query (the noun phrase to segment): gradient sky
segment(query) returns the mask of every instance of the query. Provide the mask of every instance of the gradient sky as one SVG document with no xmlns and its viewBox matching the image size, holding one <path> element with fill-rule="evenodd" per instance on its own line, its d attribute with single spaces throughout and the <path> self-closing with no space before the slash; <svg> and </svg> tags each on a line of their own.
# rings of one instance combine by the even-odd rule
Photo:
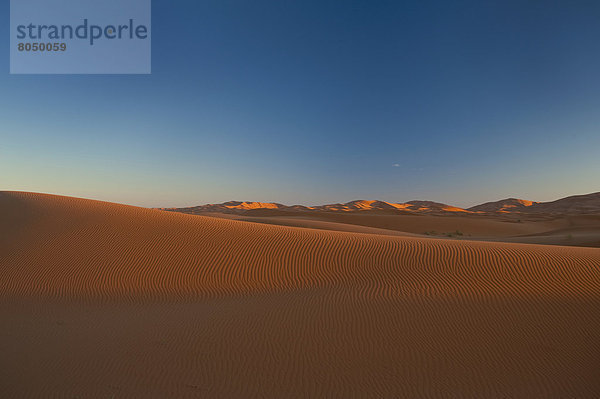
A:
<svg viewBox="0 0 600 399">
<path fill-rule="evenodd" d="M 152 76 L 64 75 L 9 76 L 9 4 L 1 2 L 0 79 L 0 189 L 56 193 L 145 206 L 181 206 L 235 200 L 314 204 L 370 199 L 402 202 L 414 199 L 427 199 L 464 206 L 512 196 L 541 201 L 600 190 L 600 1 L 348 1 L 231 1 L 223 0 L 177 1 L 153 0 L 153 55 Z"/>
</svg>

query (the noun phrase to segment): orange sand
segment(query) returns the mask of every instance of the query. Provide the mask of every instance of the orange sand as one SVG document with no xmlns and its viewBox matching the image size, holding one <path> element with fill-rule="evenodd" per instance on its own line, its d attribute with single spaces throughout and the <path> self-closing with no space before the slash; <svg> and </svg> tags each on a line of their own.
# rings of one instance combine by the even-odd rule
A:
<svg viewBox="0 0 600 399">
<path fill-rule="evenodd" d="M 7 398 L 48 397 L 74 398 L 331 397 L 600 397 L 600 380 L 596 376 L 600 354 L 600 249 L 399 237 L 270 225 L 175 213 L 65 197 L 23 193 L 0 193 L 0 274 L 1 366 L 0 391 Z"/>
</svg>

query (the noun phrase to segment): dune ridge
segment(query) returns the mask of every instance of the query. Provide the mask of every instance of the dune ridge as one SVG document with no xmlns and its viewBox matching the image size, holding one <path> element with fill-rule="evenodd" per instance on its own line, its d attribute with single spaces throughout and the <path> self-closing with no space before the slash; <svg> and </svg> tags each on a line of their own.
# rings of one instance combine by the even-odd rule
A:
<svg viewBox="0 0 600 399">
<path fill-rule="evenodd" d="M 358 200 L 342 203 L 311 206 L 298 205 L 288 206 L 277 203 L 249 202 L 240 202 L 232 201 L 220 204 L 210 204 L 180 208 L 160 208 L 164 210 L 193 214 L 199 214 L 217 212 L 240 214 L 262 210 L 277 210 L 282 212 L 299 213 L 306 212 L 310 213 L 319 212 L 342 213 L 365 213 L 369 212 L 380 213 L 451 216 L 455 215 L 496 217 L 519 216 L 549 217 L 585 215 L 600 215 L 600 192 L 588 194 L 572 196 L 548 202 L 538 202 L 515 198 L 509 198 L 477 205 L 465 209 L 447 204 L 431 201 L 415 200 L 404 203 L 396 203 L 377 200 Z"/>
<path fill-rule="evenodd" d="M 460 213 L 477 213 L 457 207 L 430 201 L 412 201 L 405 203 L 395 203 L 377 200 L 356 200 L 345 203 L 341 203 L 312 206 L 296 205 L 288 206 L 276 203 L 250 202 L 239 202 L 233 201 L 220 204 L 211 204 L 182 208 L 161 208 L 159 209 L 193 214 L 207 212 L 244 213 L 248 211 L 271 209 L 293 212 L 344 212 L 346 213 L 372 211 L 392 211 L 397 212 L 426 214 L 433 213 L 451 214 Z"/>
<path fill-rule="evenodd" d="M 336 232 L 267 225 L 170 213 L 134 207 L 68 198 L 17 193 L 3 193 L 3 209 L 8 198 L 29 209 L 29 220 L 16 228 L 27 250 L 16 243 L 3 249 L 0 289 L 3 295 L 91 296 L 180 297 L 239 294 L 333 286 L 362 286 L 373 295 L 428 296 L 488 296 L 553 294 L 582 296 L 600 293 L 600 251 L 591 249 L 471 242 L 457 242 Z"/>
</svg>

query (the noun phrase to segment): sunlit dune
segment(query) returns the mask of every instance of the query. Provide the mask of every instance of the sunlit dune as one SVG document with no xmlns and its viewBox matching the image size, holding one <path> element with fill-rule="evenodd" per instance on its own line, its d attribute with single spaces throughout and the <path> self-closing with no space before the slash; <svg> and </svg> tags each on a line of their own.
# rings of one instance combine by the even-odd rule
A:
<svg viewBox="0 0 600 399">
<path fill-rule="evenodd" d="M 358 200 L 360 201 L 355 201 L 348 204 L 350 204 L 357 208 L 366 209 L 370 209 L 372 208 L 372 204 L 376 203 L 378 201 L 372 201 Z"/>
<path fill-rule="evenodd" d="M 469 213 L 471 212 L 464 209 L 450 206 L 449 206 L 442 208 L 443 211 L 450 212 L 458 212 Z"/>
<path fill-rule="evenodd" d="M 210 204 L 184 208 L 163 208 L 167 210 L 195 214 L 210 212 L 241 213 L 251 211 L 273 209 L 285 211 L 300 212 L 310 211 L 319 212 L 387 212 L 450 215 L 457 213 L 476 215 L 514 215 L 518 218 L 523 215 L 593 215 L 600 214 L 600 192 L 592 194 L 573 196 L 549 202 L 541 202 L 512 198 L 477 205 L 467 209 L 432 201 L 417 200 L 404 203 L 398 203 L 375 200 L 357 200 L 348 202 L 313 206 L 296 205 L 290 206 L 275 203 L 253 202 L 239 202 L 233 201 L 220 204 Z"/>
<path fill-rule="evenodd" d="M 394 203 L 390 203 L 390 205 L 397 209 L 398 209 L 404 210 L 410 208 L 410 205 L 408 204 Z"/>
<path fill-rule="evenodd" d="M 279 204 L 272 203 L 252 202 L 244 202 L 238 205 L 226 205 L 227 208 L 232 209 L 277 209 L 281 207 Z"/>
<path fill-rule="evenodd" d="M 492 212 L 502 212 L 506 213 L 511 212 L 518 212 L 525 211 L 525 208 L 531 207 L 541 203 L 532 201 L 515 198 L 511 198 L 507 199 L 498 201 L 485 203 L 468 209 L 469 211 Z"/>
<path fill-rule="evenodd" d="M 527 206 L 531 206 L 536 203 L 535 202 L 527 200 L 517 199 L 518 202 L 524 206 L 529 207 Z"/>
<path fill-rule="evenodd" d="M 291 211 L 342 212 L 395 211 L 403 211 L 421 213 L 451 213 L 455 212 L 472 213 L 476 213 L 461 208 L 439 203 L 428 201 L 413 201 L 406 203 L 396 203 L 377 200 L 357 200 L 349 202 L 312 206 L 295 205 L 289 206 L 275 203 L 253 202 L 239 202 L 233 201 L 220 204 L 209 204 L 186 208 L 162 208 L 160 209 L 188 213 L 219 212 L 239 213 L 250 210 L 275 209 Z"/>
<path fill-rule="evenodd" d="M 512 398 L 555 397 L 595 398 L 600 390 L 600 382 L 595 372 L 600 354 L 600 318 L 594 317 L 600 305 L 600 249 L 451 240 L 357 232 L 283 226 L 169 212 L 52 195 L 0 192 L 0 301 L 2 368 L 1 391 L 6 398 L 63 397 L 191 398 L 294 397 L 508 397 Z"/>
</svg>

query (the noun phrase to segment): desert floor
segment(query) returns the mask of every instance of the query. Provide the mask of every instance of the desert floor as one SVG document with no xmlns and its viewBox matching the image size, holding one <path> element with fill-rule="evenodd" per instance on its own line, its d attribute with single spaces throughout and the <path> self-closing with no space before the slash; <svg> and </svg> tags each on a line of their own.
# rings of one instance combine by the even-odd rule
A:
<svg viewBox="0 0 600 399">
<path fill-rule="evenodd" d="M 349 213 L 337 212 L 280 212 L 276 210 L 255 210 L 242 215 L 207 212 L 198 215 L 267 224 L 372 234 L 460 240 L 523 243 L 549 245 L 592 247 L 600 248 L 600 215 L 519 215 L 515 214 L 481 215 L 458 214 L 454 215 L 442 214 L 414 215 L 382 212 L 355 212 Z"/>
<path fill-rule="evenodd" d="M 359 397 L 600 398 L 600 248 L 491 242 L 518 235 L 534 237 L 557 231 L 563 236 L 587 229 L 561 220 L 494 224 L 485 226 L 478 220 L 457 228 L 455 221 L 444 226 L 432 216 L 403 231 L 391 228 L 388 221 L 356 223 L 343 220 L 308 220 L 281 216 L 278 222 L 189 215 L 74 198 L 2 191 L 0 197 L 0 396 L 8 398 L 136 398 Z M 424 231 L 454 231 L 458 228 L 471 235 L 450 238 L 424 236 Z"/>
</svg>

